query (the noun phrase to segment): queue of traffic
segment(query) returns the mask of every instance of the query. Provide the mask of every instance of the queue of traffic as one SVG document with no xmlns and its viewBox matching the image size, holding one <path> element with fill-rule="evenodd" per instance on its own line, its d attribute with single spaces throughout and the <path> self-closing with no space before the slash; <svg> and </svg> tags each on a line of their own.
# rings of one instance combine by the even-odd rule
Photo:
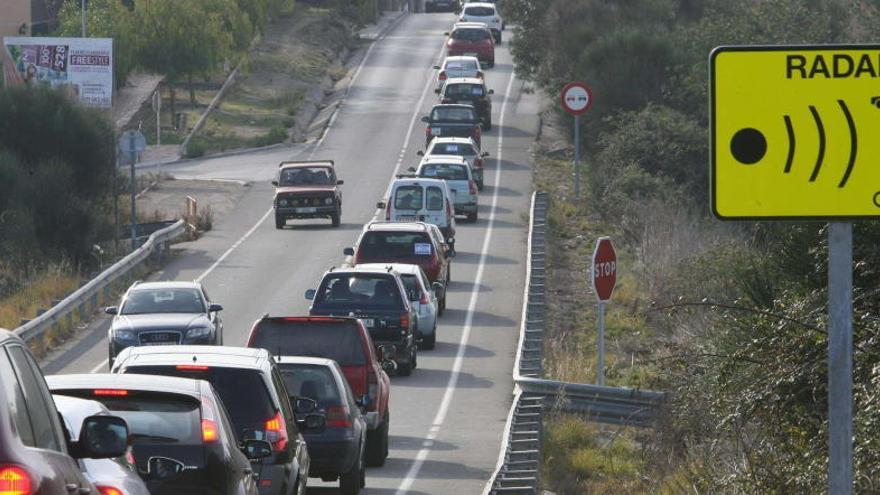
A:
<svg viewBox="0 0 880 495">
<path fill-rule="evenodd" d="M 312 302 L 307 315 L 263 315 L 254 322 L 245 347 L 224 346 L 223 307 L 211 299 L 202 283 L 185 281 L 135 282 L 116 305 L 104 309 L 113 318 L 108 334 L 109 373 L 43 377 L 26 344 L 10 332 L 0 330 L 0 493 L 14 495 L 88 493 L 107 495 L 181 494 L 304 495 L 309 477 L 338 482 L 342 494 L 358 494 L 366 484 L 366 467 L 383 466 L 389 453 L 391 375 L 406 377 L 417 371 L 419 352 L 435 349 L 439 321 L 447 308 L 447 288 L 452 278 L 457 216 L 476 223 L 484 180 L 481 136 L 492 127 L 491 90 L 485 87 L 483 68 L 494 66 L 494 44 L 500 42 L 503 25 L 493 3 L 466 3 L 447 43 L 448 58 L 437 68 L 439 101 L 425 118 L 425 151 L 419 151 L 420 163 L 395 178 L 353 246 L 344 250 L 345 263 L 329 270 L 304 296 Z M 333 160 L 282 161 L 273 182 L 275 227 L 283 230 L 290 220 L 327 218 L 335 228 L 341 224 L 343 195 Z"/>
</svg>

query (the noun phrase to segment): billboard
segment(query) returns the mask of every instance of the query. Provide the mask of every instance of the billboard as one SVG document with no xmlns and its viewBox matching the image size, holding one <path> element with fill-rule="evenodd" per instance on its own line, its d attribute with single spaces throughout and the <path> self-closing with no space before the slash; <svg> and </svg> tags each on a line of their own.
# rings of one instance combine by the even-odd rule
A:
<svg viewBox="0 0 880 495">
<path fill-rule="evenodd" d="M 0 55 L 0 82 L 4 85 L 32 85 L 43 84 L 67 89 L 71 95 L 87 106 L 108 108 L 112 105 L 113 80 L 112 38 L 7 37 L 3 37 L 3 51 Z"/>
</svg>

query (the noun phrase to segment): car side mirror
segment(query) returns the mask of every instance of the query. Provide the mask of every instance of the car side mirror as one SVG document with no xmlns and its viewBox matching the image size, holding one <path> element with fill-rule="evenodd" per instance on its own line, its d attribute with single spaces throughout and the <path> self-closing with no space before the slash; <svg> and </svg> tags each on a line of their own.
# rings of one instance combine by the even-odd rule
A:
<svg viewBox="0 0 880 495">
<path fill-rule="evenodd" d="M 422 150 L 417 151 L 417 156 L 424 156 L 425 154 L 426 153 Z"/>
<path fill-rule="evenodd" d="M 385 209 L 386 207 L 386 202 L 384 201 L 380 201 L 376 203 L 376 207 L 379 209 Z"/>
<path fill-rule="evenodd" d="M 408 167 L 407 171 L 415 173 L 416 172 L 416 168 L 414 167 Z"/>
<path fill-rule="evenodd" d="M 209 312 L 218 312 L 223 310 L 223 306 L 219 304 L 213 303 L 209 305 Z"/>
<path fill-rule="evenodd" d="M 342 185 L 344 184 L 344 180 L 337 180 L 336 183 L 338 185 Z"/>
<path fill-rule="evenodd" d="M 480 156 L 484 158 L 489 156 L 489 152 L 482 152 Z"/>
<path fill-rule="evenodd" d="M 494 94 L 494 90 L 493 89 L 489 89 L 487 94 Z"/>
<path fill-rule="evenodd" d="M 439 95 L 441 92 L 441 90 L 439 89 L 435 89 L 434 92 L 435 94 Z"/>
<path fill-rule="evenodd" d="M 295 413 L 305 414 L 312 413 L 318 409 L 318 405 L 316 401 L 310 398 L 304 397 L 300 397 L 292 396 L 290 397 L 292 400 Z"/>
<path fill-rule="evenodd" d="M 448 36 L 451 34 L 448 32 L 444 32 L 445 37 L 446 36 Z"/>
<path fill-rule="evenodd" d="M 304 295 L 305 299 L 309 300 L 313 300 L 314 299 L 316 294 L 316 290 L 314 289 L 310 289 L 306 290 Z"/>
<path fill-rule="evenodd" d="M 173 479 L 181 475 L 186 470 L 186 466 L 182 462 L 168 457 L 155 456 L 149 458 L 147 462 L 147 480 L 154 481 L 165 481 Z"/>
<path fill-rule="evenodd" d="M 120 457 L 125 455 L 128 446 L 129 430 L 128 425 L 124 419 L 116 416 L 102 415 L 86 417 L 83 422 L 79 439 L 72 447 L 72 455 L 77 458 L 103 459 Z"/>
<path fill-rule="evenodd" d="M 272 185 L 277 187 L 279 184 L 280 183 L 276 180 L 272 180 L 271 183 Z"/>
<path fill-rule="evenodd" d="M 263 459 L 271 456 L 273 452 L 272 450 L 272 446 L 268 441 L 262 440 L 251 439 L 244 442 L 241 449 L 247 458 L 253 460 Z"/>
<path fill-rule="evenodd" d="M 106 307 L 104 310 L 105 313 L 111 315 L 117 315 L 118 313 L 118 307 L 114 306 L 109 306 L 111 307 Z"/>
<path fill-rule="evenodd" d="M 428 123 L 430 122 L 430 120 L 428 116 L 424 116 L 420 118 L 421 122 Z"/>
<path fill-rule="evenodd" d="M 438 65 L 434 65 L 433 68 L 435 70 L 439 70 L 442 68 Z"/>
<path fill-rule="evenodd" d="M 444 284 L 438 281 L 436 281 L 432 283 L 432 288 L 433 288 L 435 292 L 440 293 L 444 290 Z"/>
<path fill-rule="evenodd" d="M 351 247 L 346 247 L 345 249 L 344 247 L 343 254 L 346 256 L 354 256 L 354 249 Z"/>
</svg>

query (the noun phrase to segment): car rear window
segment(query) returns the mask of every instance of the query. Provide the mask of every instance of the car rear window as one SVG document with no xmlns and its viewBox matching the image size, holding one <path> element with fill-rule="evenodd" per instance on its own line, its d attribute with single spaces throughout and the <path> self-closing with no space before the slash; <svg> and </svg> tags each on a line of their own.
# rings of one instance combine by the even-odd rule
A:
<svg viewBox="0 0 880 495">
<path fill-rule="evenodd" d="M 436 108 L 432 110 L 431 121 L 438 122 L 470 122 L 475 120 L 475 114 L 473 109 L 469 107 L 446 107 Z"/>
<path fill-rule="evenodd" d="M 485 40 L 490 38 L 490 34 L 486 29 L 480 28 L 460 28 L 455 30 L 451 33 L 451 37 L 456 40 L 467 41 L 478 41 Z"/>
<path fill-rule="evenodd" d="M 435 143 L 430 154 L 439 155 L 475 156 L 477 154 L 472 145 L 459 143 Z"/>
<path fill-rule="evenodd" d="M 279 186 L 297 186 L 320 185 L 333 185 L 332 176 L 332 170 L 328 167 L 291 167 L 280 171 L 279 182 Z"/>
<path fill-rule="evenodd" d="M 334 322 L 306 321 L 264 320 L 257 326 L 251 346 L 265 349 L 278 356 L 302 356 L 321 357 L 331 359 L 344 366 L 364 365 L 367 359 L 362 344 L 357 323 L 353 321 L 338 321 Z"/>
<path fill-rule="evenodd" d="M 207 380 L 212 384 L 222 400 L 237 431 L 241 432 L 245 429 L 254 429 L 264 424 L 266 420 L 272 417 L 277 410 L 260 372 L 256 370 L 207 366 L 207 369 L 189 366 L 161 365 L 152 365 L 138 366 L 127 366 L 122 372 L 152 375 L 174 376 Z"/>
<path fill-rule="evenodd" d="M 471 60 L 464 60 L 458 61 L 451 61 L 447 62 L 446 66 L 446 70 L 455 71 L 475 71 L 479 70 L 478 62 Z"/>
<path fill-rule="evenodd" d="M 364 258 L 399 258 L 403 259 L 416 256 L 430 255 L 431 240 L 428 234 L 424 232 L 393 232 L 369 231 L 363 236 L 358 247 L 359 255 Z"/>
<path fill-rule="evenodd" d="M 336 381 L 331 371 L 326 366 L 288 363 L 279 364 L 285 387 L 291 396 L 304 397 L 315 400 L 322 409 L 332 405 L 340 405 L 342 401 Z"/>
<path fill-rule="evenodd" d="M 314 308 L 337 308 L 345 310 L 366 309 L 403 309 L 404 305 L 399 287 L 394 277 L 387 274 L 372 274 L 368 273 L 346 274 L 330 274 L 325 277 L 316 293 Z"/>
<path fill-rule="evenodd" d="M 396 209 L 408 209 L 417 210 L 422 208 L 423 202 L 423 190 L 421 186 L 399 186 L 395 192 L 394 205 Z"/>
<path fill-rule="evenodd" d="M 483 17 L 495 15 L 495 11 L 492 7 L 475 6 L 465 8 L 464 15 L 469 16 L 479 16 Z"/>
<path fill-rule="evenodd" d="M 440 188 L 435 186 L 427 187 L 427 209 L 433 211 L 438 211 L 443 210 L 444 206 L 444 196 L 443 192 Z"/>
<path fill-rule="evenodd" d="M 454 84 L 447 84 L 445 87 L 445 97 L 455 99 L 465 99 L 482 98 L 484 95 L 484 90 L 483 86 L 479 84 L 463 83 L 458 83 Z"/>
<path fill-rule="evenodd" d="M 114 415 L 121 417 L 128 423 L 133 445 L 158 445 L 165 444 L 202 445 L 200 402 L 190 396 L 174 394 L 130 391 L 127 396 L 97 396 L 90 390 L 80 392 L 55 391 L 59 395 L 71 395 L 100 402 Z"/>
<path fill-rule="evenodd" d="M 438 163 L 434 164 L 427 164 L 422 167 L 419 174 L 421 177 L 442 179 L 447 180 L 468 180 L 468 170 L 466 165 L 458 164 L 443 164 Z"/>
</svg>

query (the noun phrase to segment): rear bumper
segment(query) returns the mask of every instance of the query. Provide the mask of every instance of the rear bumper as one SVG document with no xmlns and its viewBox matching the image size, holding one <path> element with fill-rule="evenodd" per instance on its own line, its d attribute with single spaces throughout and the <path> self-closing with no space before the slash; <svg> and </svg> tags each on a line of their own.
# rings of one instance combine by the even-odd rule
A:
<svg viewBox="0 0 880 495">
<path fill-rule="evenodd" d="M 455 203 L 454 208 L 456 214 L 464 214 L 473 213 L 477 212 L 478 206 L 476 202 L 470 202 L 466 203 Z"/>
<path fill-rule="evenodd" d="M 301 210 L 297 212 L 298 208 L 290 207 L 275 207 L 275 214 L 280 218 L 291 219 L 314 218 L 326 218 L 338 212 L 337 205 L 333 205 L 313 207 L 309 208 L 314 208 L 314 212 Z"/>
<path fill-rule="evenodd" d="M 353 437 L 343 438 L 335 438 L 331 440 L 323 439 L 319 437 L 315 438 L 307 434 L 306 441 L 311 459 L 309 473 L 309 477 L 320 477 L 328 475 L 337 475 L 349 471 L 357 459 L 359 453 L 357 440 Z"/>
</svg>

